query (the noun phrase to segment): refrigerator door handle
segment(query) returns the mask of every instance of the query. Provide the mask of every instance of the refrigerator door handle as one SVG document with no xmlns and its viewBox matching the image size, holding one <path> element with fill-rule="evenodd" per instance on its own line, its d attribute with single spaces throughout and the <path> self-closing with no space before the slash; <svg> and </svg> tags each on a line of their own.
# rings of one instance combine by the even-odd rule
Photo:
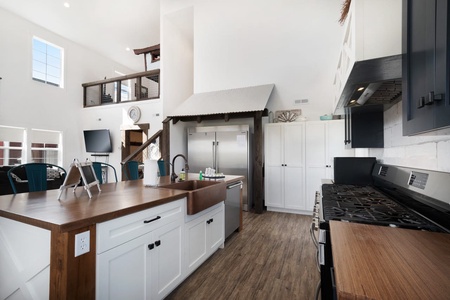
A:
<svg viewBox="0 0 450 300">
<path fill-rule="evenodd" d="M 219 145 L 219 141 L 216 140 L 215 148 L 214 152 L 215 151 L 214 168 L 217 173 L 219 172 L 218 155 L 217 150 Z"/>
<path fill-rule="evenodd" d="M 216 149 L 215 145 L 215 141 L 212 141 L 212 167 L 215 168 L 216 150 L 214 149 Z"/>
</svg>

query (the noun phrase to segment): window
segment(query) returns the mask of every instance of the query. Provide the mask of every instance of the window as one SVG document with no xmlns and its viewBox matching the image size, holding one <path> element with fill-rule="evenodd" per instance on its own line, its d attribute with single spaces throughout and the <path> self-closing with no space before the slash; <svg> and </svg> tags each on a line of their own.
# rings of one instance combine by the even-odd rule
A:
<svg viewBox="0 0 450 300">
<path fill-rule="evenodd" d="M 60 165 L 62 164 L 62 133 L 58 131 L 32 129 L 28 131 L 24 128 L 11 127 L 7 126 L 0 126 L 0 166 L 9 166 L 32 162 L 51 163 L 51 164 Z"/>
<path fill-rule="evenodd" d="M 31 158 L 32 162 L 41 163 L 48 163 L 58 165 L 60 165 L 62 161 L 62 150 L 60 146 L 61 133 L 57 131 L 52 131 L 32 129 L 31 142 Z"/>
<path fill-rule="evenodd" d="M 33 64 L 32 68 L 33 72 L 32 77 L 35 80 L 52 85 L 63 87 L 63 61 L 64 53 L 62 48 L 47 42 L 43 40 L 33 36 L 33 48 L 32 52 L 33 56 Z"/>
<path fill-rule="evenodd" d="M 23 156 L 25 153 L 23 145 L 24 138 L 25 134 L 25 129 L 23 128 L 10 127 L 4 126 L 0 126 L 0 166 L 8 166 L 20 164 L 23 162 Z"/>
</svg>

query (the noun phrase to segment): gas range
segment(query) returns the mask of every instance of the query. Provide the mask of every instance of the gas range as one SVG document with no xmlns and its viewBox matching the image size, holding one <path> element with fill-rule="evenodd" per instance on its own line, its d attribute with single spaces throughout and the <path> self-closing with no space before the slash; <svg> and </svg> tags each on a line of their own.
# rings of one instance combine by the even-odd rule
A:
<svg viewBox="0 0 450 300">
<path fill-rule="evenodd" d="M 378 226 L 388 226 L 408 229 L 450 233 L 450 173 L 415 169 L 404 167 L 385 165 L 375 163 L 364 180 L 370 184 L 365 183 L 360 185 L 350 182 L 328 183 L 322 184 L 322 190 L 316 192 L 316 200 L 310 232 L 313 241 L 317 249 L 317 263 L 321 279 L 316 292 L 316 300 L 321 294 L 321 299 L 335 299 L 334 273 L 329 221 L 333 220 L 362 223 Z M 339 168 L 341 173 L 355 169 L 355 162 L 350 159 L 346 159 L 344 164 Z M 351 178 L 359 179 L 360 174 L 366 174 L 358 169 L 353 177 L 347 174 L 344 179 Z M 347 168 L 352 164 L 354 168 Z"/>
</svg>

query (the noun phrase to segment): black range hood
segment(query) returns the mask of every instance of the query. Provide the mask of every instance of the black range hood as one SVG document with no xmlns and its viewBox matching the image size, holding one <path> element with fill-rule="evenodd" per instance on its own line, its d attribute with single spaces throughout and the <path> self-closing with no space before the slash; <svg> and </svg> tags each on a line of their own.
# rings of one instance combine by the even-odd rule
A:
<svg viewBox="0 0 450 300">
<path fill-rule="evenodd" d="M 402 90 L 401 77 L 402 79 L 402 54 L 355 62 L 338 102 L 334 114 L 339 115 L 345 115 L 345 107 L 352 107 L 366 105 L 382 105 L 387 109 L 401 100 Z"/>
</svg>

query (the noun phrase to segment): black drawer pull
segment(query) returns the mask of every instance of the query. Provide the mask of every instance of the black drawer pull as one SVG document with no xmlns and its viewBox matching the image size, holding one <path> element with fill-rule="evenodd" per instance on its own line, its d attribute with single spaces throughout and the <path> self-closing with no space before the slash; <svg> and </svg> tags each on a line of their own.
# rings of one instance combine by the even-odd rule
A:
<svg viewBox="0 0 450 300">
<path fill-rule="evenodd" d="M 161 245 L 161 241 L 160 240 L 156 240 L 158 241 L 155 241 L 155 246 L 157 247 Z"/>
<path fill-rule="evenodd" d="M 417 108 L 419 109 L 424 107 L 425 105 L 425 97 L 420 97 L 418 103 Z"/>
<path fill-rule="evenodd" d="M 148 245 L 148 249 L 150 250 L 154 249 L 154 244 L 153 243 Z"/>
<path fill-rule="evenodd" d="M 148 220 L 144 220 L 144 222 L 145 224 L 150 223 L 159 219 L 161 219 L 161 217 L 159 216 L 155 217 L 154 219 Z"/>
</svg>

